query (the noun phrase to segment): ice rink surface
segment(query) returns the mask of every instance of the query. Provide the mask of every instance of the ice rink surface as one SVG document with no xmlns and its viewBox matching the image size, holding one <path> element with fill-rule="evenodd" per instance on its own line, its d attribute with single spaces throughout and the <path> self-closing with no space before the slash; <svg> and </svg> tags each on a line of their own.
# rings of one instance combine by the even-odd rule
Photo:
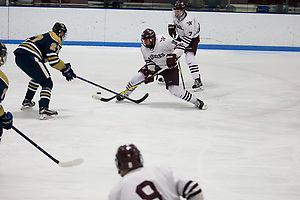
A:
<svg viewBox="0 0 300 200">
<path fill-rule="evenodd" d="M 102 92 L 103 97 L 111 97 L 113 94 L 77 79 L 68 83 L 60 72 L 49 67 L 54 83 L 50 108 L 59 111 L 59 116 L 56 120 L 39 121 L 38 106 L 21 112 L 20 107 L 25 94 L 29 78 L 15 65 L 13 51 L 18 45 L 7 45 L 9 52 L 7 63 L 0 68 L 9 78 L 10 86 L 5 99 L 2 103 L 6 111 L 11 111 L 14 116 L 14 125 L 58 160 L 67 161 L 82 157 L 85 161 L 81 165 L 69 168 L 60 167 L 12 130 L 5 131 L 0 146 L 0 200 L 105 200 L 112 186 L 120 179 L 114 161 L 116 150 L 120 145 L 134 143 L 141 151 L 146 165 L 162 164 L 170 167 L 178 174 L 198 181 L 202 187 L 205 200 L 299 200 L 300 194 L 300 52 L 278 52 L 199 50 L 197 56 L 205 90 L 193 93 L 208 105 L 208 110 L 198 110 L 193 105 L 171 95 L 163 86 L 156 83 L 141 85 L 130 97 L 138 99 L 148 92 L 150 96 L 142 104 L 135 104 L 128 101 L 121 103 L 96 101 L 90 97 L 98 91 Z M 123 91 L 128 81 L 144 63 L 139 48 L 96 47 L 64 46 L 60 54 L 61 60 L 71 63 L 76 74 L 118 92 Z M 190 90 L 193 81 L 183 57 L 181 63 L 186 87 Z M 37 103 L 39 97 L 38 93 L 34 99 Z"/>
</svg>

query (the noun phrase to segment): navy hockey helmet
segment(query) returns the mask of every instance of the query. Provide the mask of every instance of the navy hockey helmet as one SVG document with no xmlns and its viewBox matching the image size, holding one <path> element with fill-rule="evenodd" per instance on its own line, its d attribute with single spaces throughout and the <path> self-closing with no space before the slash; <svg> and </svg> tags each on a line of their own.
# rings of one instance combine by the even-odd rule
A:
<svg viewBox="0 0 300 200">
<path fill-rule="evenodd" d="M 153 49 L 155 45 L 156 39 L 156 35 L 154 30 L 149 28 L 148 28 L 144 30 L 141 36 L 141 40 L 143 45 L 148 48 Z"/>
<path fill-rule="evenodd" d="M 1 66 L 6 62 L 7 58 L 7 49 L 4 43 L 2 42 L 0 42 L 0 66 Z"/>
<path fill-rule="evenodd" d="M 60 37 L 62 41 L 65 40 L 65 39 L 67 35 L 67 30 L 66 26 L 62 23 L 56 22 L 53 27 L 52 30 L 55 34 L 56 32 L 56 35 Z"/>
<path fill-rule="evenodd" d="M 119 147 L 117 151 L 115 160 L 116 166 L 118 169 L 118 173 L 122 176 L 124 176 L 120 172 L 124 170 L 128 172 L 134 169 L 141 167 L 143 167 L 143 160 L 139 150 L 138 149 L 134 144 L 131 144 L 127 145 L 123 145 Z"/>
</svg>

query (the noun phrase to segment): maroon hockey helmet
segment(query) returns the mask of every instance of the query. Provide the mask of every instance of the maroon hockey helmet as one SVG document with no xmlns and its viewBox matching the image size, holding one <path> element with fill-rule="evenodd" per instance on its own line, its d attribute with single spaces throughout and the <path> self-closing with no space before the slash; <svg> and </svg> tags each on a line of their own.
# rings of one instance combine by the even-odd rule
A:
<svg viewBox="0 0 300 200">
<path fill-rule="evenodd" d="M 185 10 L 186 8 L 186 6 L 184 2 L 179 0 L 180 1 L 177 1 L 174 5 L 173 10 Z"/>
<path fill-rule="evenodd" d="M 143 160 L 139 150 L 138 149 L 134 144 L 131 144 L 127 145 L 123 145 L 119 147 L 117 151 L 115 160 L 117 168 L 118 168 L 118 172 L 122 177 L 121 171 L 126 170 L 126 171 L 130 171 L 137 168 L 142 167 L 143 167 Z"/>
<path fill-rule="evenodd" d="M 6 62 L 7 58 L 7 49 L 4 43 L 0 42 L 0 66 L 1 66 Z"/>
<path fill-rule="evenodd" d="M 65 39 L 67 35 L 67 30 L 66 26 L 62 23 L 56 22 L 53 27 L 52 30 L 55 34 L 56 32 L 56 35 L 60 37 L 62 41 L 65 40 Z M 64 34 L 61 34 L 62 33 Z"/>
<path fill-rule="evenodd" d="M 173 8 L 174 13 L 176 17 L 180 20 L 182 20 L 186 15 L 186 10 L 185 12 L 186 7 L 185 3 L 182 1 L 180 0 L 176 2 Z"/>
<path fill-rule="evenodd" d="M 143 45 L 148 48 L 153 49 L 155 45 L 156 39 L 156 35 L 154 30 L 149 28 L 148 28 L 144 30 L 141 36 L 141 40 Z M 146 44 L 145 40 L 148 39 L 149 39 L 150 44 Z"/>
</svg>

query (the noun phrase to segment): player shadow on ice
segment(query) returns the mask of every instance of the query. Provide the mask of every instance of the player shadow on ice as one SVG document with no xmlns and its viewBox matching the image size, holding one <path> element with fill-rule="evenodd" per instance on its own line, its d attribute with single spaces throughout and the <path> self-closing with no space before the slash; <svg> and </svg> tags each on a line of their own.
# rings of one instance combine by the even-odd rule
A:
<svg viewBox="0 0 300 200">
<path fill-rule="evenodd" d="M 148 103 L 146 106 L 153 108 L 162 109 L 160 108 L 170 109 L 168 108 L 181 110 L 183 111 L 189 109 L 193 109 L 194 111 L 195 107 L 194 106 L 189 104 L 185 104 L 184 102 L 180 103 L 182 102 L 171 102 L 173 103 L 167 102 L 150 102 L 152 103 Z"/>
<path fill-rule="evenodd" d="M 15 111 L 14 114 L 14 118 L 27 118 L 40 120 L 39 113 L 37 109 L 33 108 L 28 108 L 30 109 Z M 70 110 L 67 109 L 58 109 L 58 116 L 53 118 L 53 120 L 57 119 L 58 118 L 72 118 L 72 115 L 70 114 L 66 114 L 66 112 Z"/>
<path fill-rule="evenodd" d="M 192 105 L 185 105 L 184 102 L 174 102 L 170 103 L 169 101 L 167 102 L 158 102 L 160 101 L 155 102 L 151 101 L 147 101 L 147 100 L 137 105 L 136 105 L 132 102 L 125 100 L 120 102 L 115 102 L 113 103 L 120 104 L 124 104 L 136 106 L 148 107 L 152 109 L 155 108 L 159 109 L 163 108 L 167 109 L 171 108 L 181 110 L 183 111 L 189 109 L 194 109 L 196 108 Z"/>
<path fill-rule="evenodd" d="M 35 118 L 39 120 L 39 114 L 38 110 L 34 109 L 26 109 L 28 110 L 24 110 L 14 111 L 14 118 Z"/>
</svg>

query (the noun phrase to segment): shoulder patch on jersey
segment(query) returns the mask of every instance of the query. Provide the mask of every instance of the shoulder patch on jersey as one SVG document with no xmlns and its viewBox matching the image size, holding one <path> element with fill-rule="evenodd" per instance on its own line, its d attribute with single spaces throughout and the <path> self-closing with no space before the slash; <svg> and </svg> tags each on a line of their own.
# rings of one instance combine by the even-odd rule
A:
<svg viewBox="0 0 300 200">
<path fill-rule="evenodd" d="M 167 40 L 166 39 L 166 37 L 162 36 L 161 35 L 160 42 Z"/>
<path fill-rule="evenodd" d="M 60 37 L 57 36 L 56 33 L 52 32 L 54 31 L 49 31 L 51 37 L 55 40 L 61 45 L 62 45 L 62 41 L 61 41 Z"/>
<path fill-rule="evenodd" d="M 8 86 L 9 86 L 9 81 L 5 74 L 0 70 L 0 75 L 1 81 L 2 79 L 4 83 Z"/>
<path fill-rule="evenodd" d="M 4 113 L 4 109 L 2 105 L 0 105 L 0 115 L 1 117 Z"/>
</svg>

